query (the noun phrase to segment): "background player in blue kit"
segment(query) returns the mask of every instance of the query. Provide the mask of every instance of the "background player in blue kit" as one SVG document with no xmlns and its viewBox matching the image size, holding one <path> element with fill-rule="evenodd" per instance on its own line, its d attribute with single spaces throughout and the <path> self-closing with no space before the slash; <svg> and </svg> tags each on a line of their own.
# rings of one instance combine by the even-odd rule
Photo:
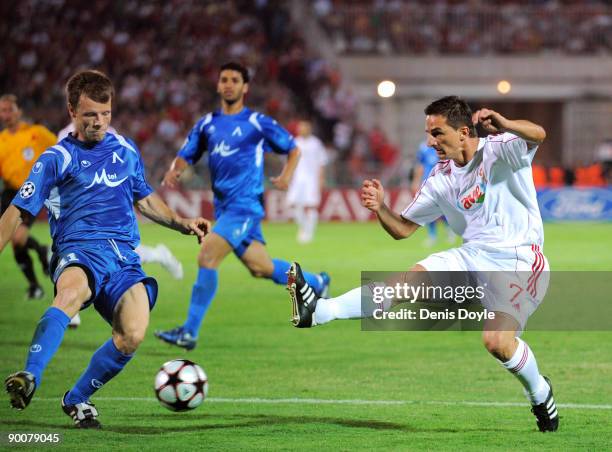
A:
<svg viewBox="0 0 612 452">
<path fill-rule="evenodd" d="M 29 404 L 36 388 L 41 384 L 42 373 L 59 347 L 69 321 L 80 309 L 92 304 L 107 322 L 112 325 L 112 337 L 94 353 L 87 368 L 73 387 L 62 399 L 62 409 L 80 428 L 99 428 L 98 412 L 88 398 L 122 370 L 144 338 L 149 319 L 149 313 L 156 301 L 158 283 L 143 272 L 138 255 L 133 251 L 139 242 L 139 234 L 133 208 L 134 204 L 141 213 L 156 222 L 185 234 L 195 234 L 201 240 L 211 224 L 203 218 L 185 219 L 178 217 L 154 192 L 145 179 L 142 159 L 134 143 L 117 134 L 107 132 L 110 123 L 113 89 L 111 81 L 99 71 L 82 71 L 71 77 L 66 86 L 69 113 L 76 127 L 76 132 L 45 151 L 34 165 L 11 205 L 0 219 L 0 252 L 5 246 L 24 215 L 36 215 L 44 205 L 48 208 L 54 255 L 50 265 L 56 293 L 52 306 L 41 317 L 30 346 L 25 369 L 9 376 L 4 383 L 14 408 L 23 409 Z"/>
<path fill-rule="evenodd" d="M 217 268 L 231 250 L 236 255 L 255 277 L 268 278 L 281 285 L 286 284 L 290 263 L 279 259 L 271 259 L 267 252 L 260 222 L 264 216 L 263 197 L 263 153 L 268 150 L 287 155 L 287 161 L 280 175 L 271 179 L 276 188 L 286 191 L 299 159 L 300 154 L 293 137 L 272 118 L 244 107 L 244 97 L 248 90 L 249 75 L 246 68 L 236 63 L 227 63 L 220 68 L 217 91 L 221 98 L 221 109 L 204 116 L 196 123 L 164 178 L 163 184 L 176 188 L 181 173 L 190 165 L 194 165 L 207 151 L 213 191 L 216 222 L 211 233 L 204 238 L 198 258 L 199 270 L 192 292 L 188 316 L 185 324 L 171 330 L 155 332 L 156 336 L 166 342 L 189 350 L 194 348 L 201 323 L 215 295 L 218 284 Z M 321 298 L 326 296 L 329 284 L 329 276 L 325 273 L 316 274 L 305 272 L 305 278 Z"/>
</svg>

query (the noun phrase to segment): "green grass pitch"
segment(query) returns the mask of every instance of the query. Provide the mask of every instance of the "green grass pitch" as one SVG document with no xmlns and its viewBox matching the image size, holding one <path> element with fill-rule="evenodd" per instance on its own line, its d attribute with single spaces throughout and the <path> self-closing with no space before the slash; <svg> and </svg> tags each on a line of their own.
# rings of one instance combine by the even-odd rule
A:
<svg viewBox="0 0 612 452">
<path fill-rule="evenodd" d="M 219 291 L 203 327 L 198 347 L 190 353 L 161 343 L 153 337 L 153 330 L 173 327 L 184 320 L 196 269 L 197 241 L 151 224 L 141 227 L 144 244 L 166 243 L 185 265 L 185 279 L 177 283 L 157 265 L 148 265 L 145 271 L 159 279 L 160 291 L 146 339 L 126 369 L 92 398 L 99 409 L 103 431 L 77 431 L 60 409 L 60 398 L 79 376 L 94 350 L 110 336 L 110 330 L 92 307 L 82 312 L 83 326 L 67 331 L 62 346 L 47 370 L 31 405 L 22 413 L 9 409 L 6 394 L 0 401 L 0 432 L 10 432 L 58 432 L 63 435 L 62 450 L 237 450 L 252 449 L 387 450 L 443 449 L 462 450 L 531 450 L 608 449 L 612 441 L 612 332 L 528 332 L 524 336 L 536 354 L 542 372 L 552 378 L 561 417 L 560 431 L 554 434 L 539 434 L 518 383 L 482 348 L 479 332 L 360 332 L 360 321 L 344 321 L 311 330 L 296 330 L 289 324 L 290 304 L 285 290 L 268 281 L 253 279 L 232 255 L 221 266 Z M 423 247 L 424 231 L 408 241 L 394 242 L 375 224 L 320 224 L 315 242 L 306 246 L 296 245 L 294 225 L 265 224 L 264 231 L 272 257 L 299 260 L 306 269 L 331 273 L 333 296 L 359 285 L 361 270 L 405 270 L 432 251 Z M 0 351 L 0 377 L 21 369 L 36 322 L 51 301 L 52 285 L 45 281 L 46 300 L 33 302 L 24 301 L 25 284 L 8 249 L 0 257 Z M 546 254 L 554 270 L 612 270 L 612 228 L 610 224 L 575 224 L 546 224 Z M 156 404 L 152 387 L 154 375 L 163 362 L 183 356 L 204 366 L 210 381 L 209 400 L 193 412 L 173 413 Z M 47 225 L 35 225 L 34 235 L 49 242 Z"/>
</svg>

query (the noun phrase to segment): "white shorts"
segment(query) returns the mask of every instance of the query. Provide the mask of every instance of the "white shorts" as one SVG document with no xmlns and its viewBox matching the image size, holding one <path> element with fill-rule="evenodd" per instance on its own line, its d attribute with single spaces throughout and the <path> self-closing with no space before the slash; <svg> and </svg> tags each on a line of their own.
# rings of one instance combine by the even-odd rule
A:
<svg viewBox="0 0 612 452">
<path fill-rule="evenodd" d="M 319 185 L 315 179 L 315 181 L 304 179 L 293 180 L 290 186 L 287 193 L 286 201 L 288 205 L 317 206 L 320 204 L 321 197 Z"/>
<path fill-rule="evenodd" d="M 476 284 L 485 287 L 485 296 L 482 302 L 486 310 L 506 313 L 517 320 L 522 330 L 525 326 L 529 317 L 537 308 L 543 299 L 548 288 L 550 278 L 548 261 L 541 251 L 538 245 L 507 248 L 495 248 L 484 245 L 466 244 L 460 247 L 433 254 L 418 263 L 430 272 L 441 272 L 436 274 L 435 279 L 444 279 L 446 272 L 476 272 Z M 444 284 L 444 281 L 432 281 L 436 284 Z"/>
</svg>

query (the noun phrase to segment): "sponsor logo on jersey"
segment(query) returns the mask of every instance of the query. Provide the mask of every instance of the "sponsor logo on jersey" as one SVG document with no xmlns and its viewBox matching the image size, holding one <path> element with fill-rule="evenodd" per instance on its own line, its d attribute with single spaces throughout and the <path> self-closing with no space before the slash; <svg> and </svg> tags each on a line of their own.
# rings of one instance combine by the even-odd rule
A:
<svg viewBox="0 0 612 452">
<path fill-rule="evenodd" d="M 40 173 L 43 167 L 43 163 L 41 162 L 37 162 L 34 166 L 32 170 L 33 173 L 36 174 Z"/>
<path fill-rule="evenodd" d="M 117 187 L 122 183 L 128 178 L 127 176 L 119 180 L 116 180 L 118 176 L 114 173 L 107 175 L 104 167 L 100 176 L 96 171 L 93 181 L 89 185 L 85 187 L 87 189 L 91 187 L 96 184 L 103 184 L 111 188 Z"/>
<path fill-rule="evenodd" d="M 238 147 L 230 150 L 230 146 L 226 144 L 224 140 L 222 140 L 222 141 L 216 144 L 211 154 L 218 154 L 222 157 L 227 157 L 232 155 L 239 151 L 241 149 Z"/>
<path fill-rule="evenodd" d="M 35 192 L 35 185 L 34 183 L 30 181 L 26 181 L 21 187 L 19 191 L 19 194 L 21 198 L 26 199 L 31 197 Z"/>
<path fill-rule="evenodd" d="M 34 151 L 32 147 L 27 147 L 22 150 L 22 154 L 23 158 L 27 161 L 31 161 L 34 157 Z"/>
<path fill-rule="evenodd" d="M 466 211 L 475 210 L 479 209 L 483 205 L 485 197 L 485 190 L 486 192 L 485 184 L 481 182 L 476 185 L 468 190 L 467 194 L 460 196 L 458 203 L 459 208 Z"/>
</svg>

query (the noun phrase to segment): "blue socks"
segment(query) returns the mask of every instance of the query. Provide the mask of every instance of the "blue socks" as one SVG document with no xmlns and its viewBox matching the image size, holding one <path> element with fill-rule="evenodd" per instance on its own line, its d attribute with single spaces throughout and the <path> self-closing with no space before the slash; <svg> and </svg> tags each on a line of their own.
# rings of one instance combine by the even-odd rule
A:
<svg viewBox="0 0 612 452">
<path fill-rule="evenodd" d="M 56 352 L 63 339 L 65 331 L 70 319 L 63 311 L 55 307 L 49 307 L 42 316 L 38 324 L 33 337 L 27 358 L 25 370 L 33 374 L 35 377 L 36 386 L 39 387 L 41 383 L 42 373 Z"/>
<path fill-rule="evenodd" d="M 66 404 L 73 405 L 87 401 L 97 390 L 119 373 L 130 360 L 134 354 L 126 355 L 117 349 L 111 338 L 100 347 L 93 355 L 87 368 L 67 395 L 64 400 Z"/>
<path fill-rule="evenodd" d="M 287 284 L 287 271 L 289 270 L 291 263 L 278 259 L 272 259 L 274 266 L 273 274 L 271 278 L 276 284 L 285 285 Z M 320 275 L 311 273 L 306 271 L 302 269 L 304 277 L 307 283 L 318 293 L 323 289 L 323 281 Z"/>
<path fill-rule="evenodd" d="M 209 308 L 211 303 L 215 296 L 218 285 L 218 273 L 216 269 L 199 268 L 196 282 L 193 287 L 191 299 L 187 319 L 183 327 L 193 338 L 197 337 L 202 322 L 206 313 Z"/>
</svg>

